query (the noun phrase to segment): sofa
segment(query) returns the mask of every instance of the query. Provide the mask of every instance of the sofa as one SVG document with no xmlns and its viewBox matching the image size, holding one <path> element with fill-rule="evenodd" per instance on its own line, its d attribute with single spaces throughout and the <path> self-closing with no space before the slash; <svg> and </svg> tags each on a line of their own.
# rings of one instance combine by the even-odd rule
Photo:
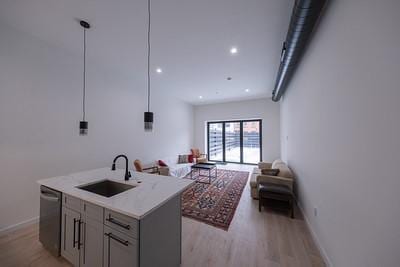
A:
<svg viewBox="0 0 400 267">
<path fill-rule="evenodd" d="M 186 175 L 190 173 L 191 169 L 191 166 L 195 163 L 178 163 L 178 156 L 174 156 L 172 157 L 168 157 L 160 159 L 168 166 L 160 166 L 159 169 L 160 174 L 166 176 L 171 176 L 181 178 L 185 177 Z M 158 166 L 158 161 L 157 164 Z"/>
<path fill-rule="evenodd" d="M 267 183 L 284 185 L 290 188 L 291 191 L 293 191 L 294 177 L 293 173 L 289 168 L 286 163 L 279 159 L 278 159 L 271 163 L 263 162 L 258 163 L 258 167 L 255 167 L 251 175 L 250 182 L 251 197 L 258 200 L 258 183 Z M 261 169 L 279 169 L 279 173 L 275 176 L 265 175 L 261 173 Z"/>
</svg>

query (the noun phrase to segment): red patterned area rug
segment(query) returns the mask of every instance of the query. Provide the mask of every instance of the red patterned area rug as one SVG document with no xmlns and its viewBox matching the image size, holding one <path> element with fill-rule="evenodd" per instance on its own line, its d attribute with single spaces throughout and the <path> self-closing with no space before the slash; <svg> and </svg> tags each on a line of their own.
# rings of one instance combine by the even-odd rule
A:
<svg viewBox="0 0 400 267">
<path fill-rule="evenodd" d="M 249 172 L 218 169 L 218 173 L 216 178 L 212 178 L 211 184 L 200 183 L 196 182 L 182 194 L 182 215 L 214 226 L 226 230 L 227 231 L 232 220 L 241 197 L 244 188 L 248 179 Z M 193 179 L 199 179 L 204 182 L 208 181 L 208 176 L 200 176 L 199 178 L 197 171 L 193 175 Z M 191 179 L 190 174 L 184 178 Z M 208 172 L 203 174 L 208 174 Z"/>
</svg>

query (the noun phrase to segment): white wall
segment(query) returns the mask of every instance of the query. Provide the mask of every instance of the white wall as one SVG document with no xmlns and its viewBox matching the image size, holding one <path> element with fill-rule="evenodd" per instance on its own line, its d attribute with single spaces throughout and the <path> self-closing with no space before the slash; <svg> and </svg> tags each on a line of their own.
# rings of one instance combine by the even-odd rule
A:
<svg viewBox="0 0 400 267">
<path fill-rule="evenodd" d="M 400 181 L 399 174 L 400 152 L 400 88 L 400 54 L 399 50 L 400 38 L 400 1 L 388 0 L 376 1 L 338 0 L 332 1 L 308 50 L 283 100 L 281 113 L 282 135 L 282 154 L 296 174 L 300 200 L 302 206 L 322 247 L 330 259 L 333 266 L 388 267 L 400 266 Z M 313 215 L 313 207 L 318 207 L 318 216 Z"/>
<path fill-rule="evenodd" d="M 280 156 L 280 111 L 278 103 L 274 103 L 271 99 L 264 98 L 262 99 L 241 101 L 215 104 L 202 105 L 194 107 L 194 145 L 206 152 L 206 121 L 221 120 L 248 119 L 259 118 L 263 120 L 262 125 L 263 129 L 262 134 L 263 158 L 264 161 L 272 161 Z"/>
<path fill-rule="evenodd" d="M 39 186 L 35 183 L 39 179 L 66 174 L 87 169 L 110 166 L 114 157 L 121 152 L 127 154 L 131 162 L 137 157 L 145 163 L 166 155 L 176 155 L 191 148 L 193 136 L 193 107 L 153 90 L 153 110 L 155 114 L 154 133 L 145 133 L 143 129 L 143 113 L 146 109 L 145 78 L 138 75 L 130 77 L 123 77 L 109 69 L 101 67 L 88 58 L 87 119 L 89 123 L 89 135 L 85 137 L 78 136 L 78 124 L 81 117 L 82 85 L 82 61 L 81 57 L 50 45 L 0 23 L 0 198 L 0 231 L 10 226 L 38 216 L 39 200 Z"/>
</svg>

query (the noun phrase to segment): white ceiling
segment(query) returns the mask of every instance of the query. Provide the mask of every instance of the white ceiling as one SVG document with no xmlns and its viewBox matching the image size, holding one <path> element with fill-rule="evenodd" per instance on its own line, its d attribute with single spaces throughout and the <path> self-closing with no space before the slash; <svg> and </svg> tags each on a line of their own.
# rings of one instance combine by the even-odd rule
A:
<svg viewBox="0 0 400 267">
<path fill-rule="evenodd" d="M 152 51 L 153 89 L 175 95 L 183 100 L 193 104 L 209 103 L 270 96 L 278 66 L 282 42 L 287 31 L 293 0 L 152 0 Z M 82 30 L 76 20 L 87 19 L 93 26 L 87 34 L 88 60 L 93 59 L 116 71 L 129 75 L 140 76 L 139 80 L 145 80 L 146 60 L 147 0 L 0 0 L 0 18 L 9 24 L 48 42 L 80 54 L 82 50 Z M 231 55 L 229 51 L 232 46 L 239 48 L 237 55 Z M 158 75 L 155 71 L 156 67 L 162 67 L 163 73 Z M 225 80 L 228 76 L 233 77 L 231 81 Z M 138 90 L 143 90 L 143 86 L 139 86 Z"/>
</svg>

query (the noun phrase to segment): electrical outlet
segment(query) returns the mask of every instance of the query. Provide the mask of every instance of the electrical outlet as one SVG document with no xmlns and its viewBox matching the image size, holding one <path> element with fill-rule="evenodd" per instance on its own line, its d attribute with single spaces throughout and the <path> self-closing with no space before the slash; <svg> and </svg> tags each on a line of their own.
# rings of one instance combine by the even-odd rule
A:
<svg viewBox="0 0 400 267">
<path fill-rule="evenodd" d="M 317 217 L 318 215 L 318 211 L 317 207 L 314 207 L 314 216 Z"/>
</svg>

